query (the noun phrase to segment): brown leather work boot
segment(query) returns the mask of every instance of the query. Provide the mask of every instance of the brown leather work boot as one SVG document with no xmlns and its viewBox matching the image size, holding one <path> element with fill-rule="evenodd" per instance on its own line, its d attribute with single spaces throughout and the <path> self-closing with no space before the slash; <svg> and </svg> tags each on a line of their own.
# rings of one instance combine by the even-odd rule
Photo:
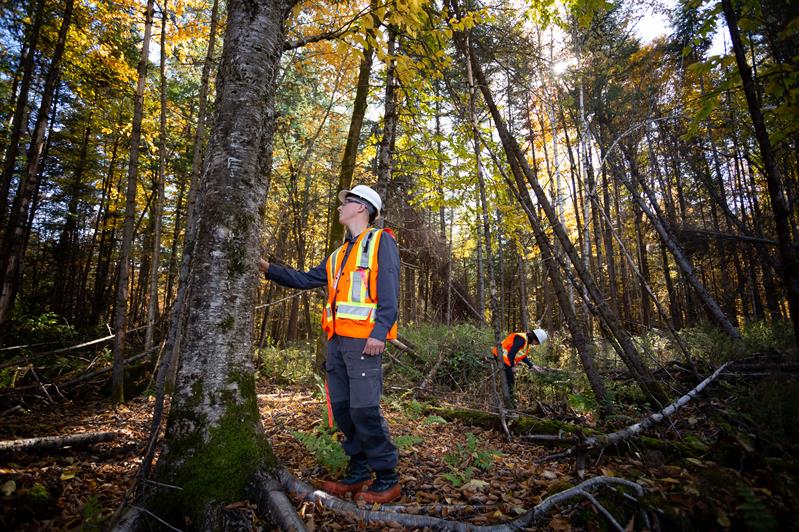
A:
<svg viewBox="0 0 799 532">
<path fill-rule="evenodd" d="M 399 476 L 394 470 L 389 471 L 378 471 L 376 481 L 367 490 L 357 493 L 354 497 L 355 501 L 363 501 L 368 504 L 384 504 L 395 501 L 401 497 L 401 488 L 399 482 Z"/>
<path fill-rule="evenodd" d="M 342 497 L 349 493 L 356 493 L 362 490 L 364 487 L 372 484 L 372 474 L 367 462 L 364 457 L 359 456 L 357 457 L 351 457 L 346 476 L 338 481 L 333 481 L 327 480 L 320 483 L 319 488 L 324 491 L 330 494 L 338 497 Z"/>
<path fill-rule="evenodd" d="M 352 483 L 345 482 L 350 479 L 346 477 L 339 481 L 333 481 L 327 480 L 320 483 L 319 488 L 324 491 L 336 497 L 343 497 L 347 494 L 360 492 L 365 487 L 370 486 L 373 482 L 371 478 Z"/>
</svg>

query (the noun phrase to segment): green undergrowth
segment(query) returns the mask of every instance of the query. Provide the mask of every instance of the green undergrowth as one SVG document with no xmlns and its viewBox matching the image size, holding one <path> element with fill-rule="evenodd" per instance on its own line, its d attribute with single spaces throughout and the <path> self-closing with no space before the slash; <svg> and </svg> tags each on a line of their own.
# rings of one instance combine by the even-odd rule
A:
<svg viewBox="0 0 799 532">
<path fill-rule="evenodd" d="M 284 347 L 266 346 L 256 352 L 256 361 L 260 376 L 274 381 L 279 384 L 300 384 L 311 385 L 314 381 L 314 364 L 317 346 L 316 341 L 300 341 Z"/>
</svg>

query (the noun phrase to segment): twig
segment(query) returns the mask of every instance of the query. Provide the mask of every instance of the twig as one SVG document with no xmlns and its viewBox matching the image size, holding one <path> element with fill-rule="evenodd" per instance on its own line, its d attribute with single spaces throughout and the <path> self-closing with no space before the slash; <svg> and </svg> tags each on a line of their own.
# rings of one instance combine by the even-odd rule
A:
<svg viewBox="0 0 799 532">
<path fill-rule="evenodd" d="M 141 507 L 131 504 L 130 506 L 135 509 L 148 515 L 155 519 L 168 528 L 177 532 L 184 532 L 180 529 L 176 528 L 160 518 L 156 515 L 145 508 Z"/>
</svg>

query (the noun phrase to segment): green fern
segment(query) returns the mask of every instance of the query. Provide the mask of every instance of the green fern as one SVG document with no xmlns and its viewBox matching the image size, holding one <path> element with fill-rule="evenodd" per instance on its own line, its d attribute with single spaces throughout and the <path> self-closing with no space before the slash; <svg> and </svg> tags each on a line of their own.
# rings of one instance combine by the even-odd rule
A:
<svg viewBox="0 0 799 532">
<path fill-rule="evenodd" d="M 774 516 L 749 486 L 741 484 L 737 488 L 738 493 L 745 501 L 736 508 L 741 514 L 748 529 L 757 532 L 764 532 L 778 530 L 777 521 Z"/>
<path fill-rule="evenodd" d="M 328 433 L 323 428 L 313 432 L 308 432 L 292 431 L 292 435 L 305 446 L 308 451 L 313 455 L 318 463 L 333 475 L 337 475 L 343 472 L 347 466 L 348 462 L 348 458 L 342 448 L 338 441 L 333 438 L 332 434 Z"/>
</svg>

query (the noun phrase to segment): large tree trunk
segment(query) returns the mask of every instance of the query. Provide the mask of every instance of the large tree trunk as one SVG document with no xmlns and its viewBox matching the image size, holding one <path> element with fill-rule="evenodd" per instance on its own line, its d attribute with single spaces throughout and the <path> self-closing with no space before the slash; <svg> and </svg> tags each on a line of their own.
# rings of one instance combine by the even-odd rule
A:
<svg viewBox="0 0 799 532">
<path fill-rule="evenodd" d="M 799 341 L 799 261 L 791 238 L 791 215 L 789 201 L 771 143 L 760 104 L 757 97 L 754 78 L 746 59 L 737 24 L 739 20 L 730 0 L 722 0 L 724 16 L 728 27 L 735 56 L 755 134 L 760 150 L 767 183 L 778 240 L 782 266 L 783 277 L 791 318 L 793 322 L 795 338 Z"/>
<path fill-rule="evenodd" d="M 118 403 L 124 401 L 124 352 L 127 321 L 129 262 L 134 233 L 135 204 L 137 188 L 139 150 L 140 146 L 145 85 L 153 16 L 154 0 L 148 0 L 145 13 L 145 30 L 138 69 L 138 77 L 131 134 L 131 146 L 128 164 L 126 202 L 123 235 L 119 261 L 119 271 L 117 281 L 116 312 L 114 324 L 115 330 L 115 338 L 113 351 L 112 400 Z"/>
<path fill-rule="evenodd" d="M 245 498 L 245 486 L 258 468 L 274 466 L 274 456 L 263 432 L 256 400 L 252 355 L 253 311 L 258 275 L 257 266 L 263 206 L 266 199 L 276 117 L 274 104 L 275 80 L 283 47 L 284 22 L 294 4 L 293 0 L 275 1 L 231 0 L 228 5 L 228 19 L 219 76 L 215 123 L 207 150 L 202 178 L 203 192 L 196 222 L 198 227 L 189 283 L 192 287 L 185 336 L 166 434 L 165 448 L 156 467 L 158 481 L 169 485 L 148 502 L 154 513 L 183 528 L 187 515 L 197 530 L 220 529 L 223 505 Z"/>
<path fill-rule="evenodd" d="M 173 387 L 178 363 L 178 356 L 184 320 L 184 311 L 190 290 L 189 281 L 190 267 L 192 260 L 196 235 L 196 215 L 200 184 L 200 170 L 203 162 L 202 149 L 205 139 L 207 104 L 211 70 L 214 61 L 213 56 L 215 48 L 219 0 L 214 0 L 212 7 L 209 34 L 209 41 L 202 71 L 198 107 L 198 119 L 194 137 L 191 180 L 188 193 L 186 226 L 181 266 L 178 275 L 178 290 L 170 318 L 170 324 L 165 346 L 165 355 L 162 363 L 167 373 L 167 382 L 170 388 Z"/>
</svg>

